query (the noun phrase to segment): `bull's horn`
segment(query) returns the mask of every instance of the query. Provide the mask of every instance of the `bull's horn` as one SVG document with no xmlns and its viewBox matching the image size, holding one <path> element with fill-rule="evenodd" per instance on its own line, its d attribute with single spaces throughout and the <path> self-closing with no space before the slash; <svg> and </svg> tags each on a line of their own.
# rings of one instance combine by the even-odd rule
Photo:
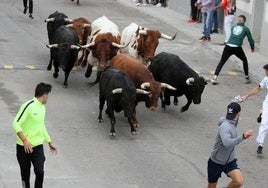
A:
<svg viewBox="0 0 268 188">
<path fill-rule="evenodd" d="M 176 90 L 176 88 L 175 88 L 170 85 L 165 83 L 161 83 L 161 88 L 166 88 L 172 90 Z"/>
<path fill-rule="evenodd" d="M 78 49 L 76 50 L 80 49 L 80 47 L 76 45 L 71 45 L 70 48 L 73 49 Z"/>
<path fill-rule="evenodd" d="M 113 42 L 112 45 L 113 46 L 119 48 L 124 48 L 130 44 L 128 43 L 124 45 L 121 45 Z"/>
<path fill-rule="evenodd" d="M 118 88 L 111 91 L 113 92 L 111 93 L 115 94 L 122 93 L 123 89 L 122 88 Z"/>
<path fill-rule="evenodd" d="M 67 24 L 66 27 L 68 27 L 73 28 L 73 24 Z"/>
<path fill-rule="evenodd" d="M 73 21 L 73 20 L 68 18 L 64 18 L 65 23 L 66 22 L 68 22 L 72 23 Z"/>
<path fill-rule="evenodd" d="M 214 81 L 210 78 L 204 77 L 205 82 L 212 82 Z"/>
<path fill-rule="evenodd" d="M 79 46 L 83 49 L 88 48 L 95 45 L 95 42 L 90 42 L 92 43 L 89 43 L 85 45 L 84 45 Z"/>
<path fill-rule="evenodd" d="M 147 31 L 145 30 L 139 30 L 139 34 L 143 35 L 147 35 Z"/>
<path fill-rule="evenodd" d="M 55 20 L 55 18 L 49 18 L 44 20 L 46 22 L 54 22 Z"/>
<path fill-rule="evenodd" d="M 151 93 L 151 92 L 146 91 L 142 89 L 136 89 L 137 93 L 139 94 L 143 94 L 147 95 Z"/>
<path fill-rule="evenodd" d="M 46 45 L 47 48 L 58 48 L 59 44 L 52 44 L 50 45 Z"/>
<path fill-rule="evenodd" d="M 192 85 L 194 82 L 195 81 L 194 78 L 190 77 L 192 78 L 188 78 L 186 81 L 187 86 L 188 85 Z"/>
<path fill-rule="evenodd" d="M 174 40 L 176 37 L 177 33 L 174 33 L 176 34 L 172 37 L 161 33 L 161 38 L 163 38 L 169 40 Z"/>
<path fill-rule="evenodd" d="M 91 24 L 84 24 L 83 26 L 84 28 L 87 27 L 91 27 Z"/>
<path fill-rule="evenodd" d="M 140 87 L 143 89 L 147 89 L 145 88 L 150 87 L 150 83 L 149 82 L 145 82 L 143 83 L 142 83 Z"/>
</svg>

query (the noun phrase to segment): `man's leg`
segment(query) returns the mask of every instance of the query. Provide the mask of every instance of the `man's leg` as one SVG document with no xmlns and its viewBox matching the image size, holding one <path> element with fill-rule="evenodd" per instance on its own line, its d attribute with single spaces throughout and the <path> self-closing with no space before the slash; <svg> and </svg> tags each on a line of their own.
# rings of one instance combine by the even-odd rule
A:
<svg viewBox="0 0 268 188">
<path fill-rule="evenodd" d="M 243 63 L 243 67 L 245 75 L 245 83 L 250 83 L 249 75 L 248 66 L 248 61 L 246 56 L 242 48 L 243 47 L 237 47 L 239 48 L 235 48 L 235 54 Z"/>
<path fill-rule="evenodd" d="M 231 33 L 232 23 L 234 19 L 234 15 L 227 15 L 229 16 L 225 16 L 224 21 L 225 35 L 226 35 L 225 38 L 225 43 L 227 43 L 231 35 Z"/>
<path fill-rule="evenodd" d="M 208 161 L 207 173 L 208 175 L 208 184 L 207 188 L 216 188 L 218 180 L 221 177 L 222 169 L 223 166 L 214 162 L 210 159 Z"/>
<path fill-rule="evenodd" d="M 218 76 L 222 68 L 226 62 L 233 53 L 233 48 L 228 46 L 229 45 L 226 45 L 223 51 L 223 53 L 220 61 L 216 68 L 215 73 L 214 79 L 215 83 L 216 83 Z"/>
<path fill-rule="evenodd" d="M 191 0 L 191 14 L 192 18 L 191 16 L 192 20 L 195 20 L 196 22 L 197 18 L 197 7 L 195 5 L 196 0 L 195 2 L 195 0 Z"/>
<path fill-rule="evenodd" d="M 213 13 L 215 12 L 212 11 L 207 13 L 207 18 L 206 23 L 207 21 L 206 26 L 206 35 L 204 36 L 208 37 L 209 42 L 210 40 L 210 36 L 212 28 L 213 22 Z"/>
<path fill-rule="evenodd" d="M 29 13 L 32 14 L 33 12 L 33 0 L 29 0 Z"/>
<path fill-rule="evenodd" d="M 266 135 L 268 132 L 268 104 L 267 102 L 263 102 L 263 109 L 262 116 L 262 120 L 261 124 L 259 128 L 259 132 L 256 140 L 262 148 L 263 146 L 264 140 Z"/>
<path fill-rule="evenodd" d="M 27 12 L 28 7 L 27 6 L 27 0 L 23 0 L 23 4 L 24 8 L 23 13 L 26 14 Z"/>
<path fill-rule="evenodd" d="M 226 188 L 240 188 L 243 184 L 243 180 L 242 171 L 241 173 L 240 169 L 236 169 L 231 171 L 227 174 L 232 180 L 228 185 Z"/>
<path fill-rule="evenodd" d="M 35 187 L 33 188 L 41 188 L 43 187 L 44 173 L 44 166 L 45 158 L 44 154 L 43 145 L 41 145 L 34 148 L 33 147 L 33 152 L 31 158 L 32 163 L 33 163 L 35 175 L 36 175 L 35 183 Z"/>
<path fill-rule="evenodd" d="M 31 167 L 30 154 L 25 153 L 24 148 L 23 146 L 17 145 L 16 148 L 17 154 L 17 158 L 20 168 L 22 183 L 22 187 L 25 188 L 30 188 L 30 169 Z"/>
</svg>

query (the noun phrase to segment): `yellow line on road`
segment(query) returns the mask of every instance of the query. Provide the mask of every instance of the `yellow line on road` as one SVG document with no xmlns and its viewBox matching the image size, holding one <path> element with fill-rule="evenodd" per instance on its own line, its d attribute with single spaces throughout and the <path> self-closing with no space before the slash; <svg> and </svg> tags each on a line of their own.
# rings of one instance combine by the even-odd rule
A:
<svg viewBox="0 0 268 188">
<path fill-rule="evenodd" d="M 13 69 L 13 66 L 11 65 L 4 65 L 4 69 L 8 69 L 9 70 Z"/>
<path fill-rule="evenodd" d="M 237 76 L 238 75 L 237 72 L 229 71 L 226 73 L 231 76 Z"/>
<path fill-rule="evenodd" d="M 35 66 L 27 65 L 29 66 L 25 66 L 26 68 L 31 70 L 35 70 Z"/>
<path fill-rule="evenodd" d="M 215 71 L 210 71 L 210 74 L 213 75 L 215 74 Z"/>
</svg>

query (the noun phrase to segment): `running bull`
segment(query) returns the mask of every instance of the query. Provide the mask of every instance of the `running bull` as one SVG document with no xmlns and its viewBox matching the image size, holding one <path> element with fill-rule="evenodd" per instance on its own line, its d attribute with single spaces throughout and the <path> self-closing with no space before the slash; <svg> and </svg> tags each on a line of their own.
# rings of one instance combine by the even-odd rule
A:
<svg viewBox="0 0 268 188">
<path fill-rule="evenodd" d="M 98 118 L 99 122 L 103 121 L 102 115 L 102 111 L 106 100 L 107 104 L 107 108 L 106 112 L 110 119 L 111 127 L 110 136 L 115 136 L 115 130 L 114 126 L 116 121 L 115 117 L 114 112 L 119 112 L 124 111 L 124 114 L 127 118 L 131 128 L 131 132 L 133 135 L 137 135 L 137 132 L 133 124 L 133 113 L 135 108 L 136 98 L 137 93 L 148 96 L 149 92 L 140 89 L 136 89 L 132 81 L 127 74 L 112 67 L 113 66 L 108 66 L 105 71 L 103 71 L 100 77 L 99 86 L 99 114 Z"/>
<path fill-rule="evenodd" d="M 80 49 L 80 47 L 76 45 L 79 41 L 77 34 L 74 30 L 65 26 L 61 26 L 54 32 L 52 40 L 52 44 L 47 45 L 47 47 L 51 49 L 52 53 L 54 67 L 55 69 L 55 73 L 53 74 L 54 78 L 58 78 L 59 67 L 60 67 L 64 70 L 65 74 L 65 79 L 63 85 L 66 89 L 68 86 L 68 78 L 71 71 L 77 59 L 78 53 Z M 52 67 L 52 64 L 49 64 L 48 67 Z"/>
<path fill-rule="evenodd" d="M 149 95 L 137 95 L 137 97 L 136 106 L 140 101 L 144 101 L 147 108 L 151 110 L 156 111 L 158 107 L 158 99 L 161 93 L 164 89 L 176 90 L 176 88 L 175 88 L 170 85 L 165 83 L 161 83 L 155 80 L 153 76 L 146 66 L 139 61 L 135 58 L 134 57 L 124 53 L 116 56 L 112 59 L 110 63 L 117 69 L 118 69 L 127 73 L 133 82 L 136 88 L 148 90 L 151 94 Z M 139 125 L 136 118 L 136 111 L 134 111 L 134 124 L 137 128 Z"/>
<path fill-rule="evenodd" d="M 197 104 L 201 104 L 201 96 L 204 90 L 206 84 L 212 80 L 208 78 L 201 77 L 177 56 L 173 54 L 162 52 L 154 57 L 151 62 L 149 69 L 152 73 L 155 79 L 160 82 L 164 82 L 169 84 L 176 88 L 176 91 L 168 90 L 164 90 L 164 97 L 161 93 L 162 108 L 166 109 L 165 108 L 166 105 L 170 105 L 170 96 L 174 96 L 174 105 L 177 105 L 178 102 L 177 97 L 185 95 L 187 99 L 187 104 L 181 108 L 181 112 L 187 111 L 191 103 Z"/>
<path fill-rule="evenodd" d="M 49 42 L 50 46 L 52 44 L 53 36 L 54 33 L 57 29 L 58 28 L 63 25 L 66 25 L 72 22 L 72 20 L 68 18 L 65 14 L 57 11 L 55 11 L 55 12 L 48 16 L 48 17 L 45 21 L 47 24 L 47 29 Z M 50 50 L 50 58 L 49 65 L 51 65 L 47 67 L 47 70 L 51 70 L 52 66 L 53 57 L 52 52 L 52 50 Z"/>
<path fill-rule="evenodd" d="M 152 30 L 139 26 L 135 23 L 131 23 L 130 25 L 125 28 L 122 32 L 121 40 L 120 44 L 124 45 L 129 43 L 129 45 L 126 49 L 128 50 L 124 51 L 135 57 L 145 64 L 146 66 L 150 60 L 154 57 L 156 49 L 159 43 L 159 39 L 161 38 L 169 40 L 174 40 L 176 36 L 176 34 L 172 37 L 165 34 L 161 33 L 157 30 Z"/>
</svg>

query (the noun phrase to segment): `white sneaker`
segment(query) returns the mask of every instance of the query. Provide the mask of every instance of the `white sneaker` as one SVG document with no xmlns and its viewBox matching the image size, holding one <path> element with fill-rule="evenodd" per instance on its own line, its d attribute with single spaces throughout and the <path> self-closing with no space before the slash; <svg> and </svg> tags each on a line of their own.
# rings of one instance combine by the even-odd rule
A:
<svg viewBox="0 0 268 188">
<path fill-rule="evenodd" d="M 140 6 L 142 4 L 140 3 L 136 3 L 136 6 Z"/>
<path fill-rule="evenodd" d="M 249 77 L 250 76 L 245 76 L 245 84 L 247 84 L 251 83 L 251 81 Z"/>
<path fill-rule="evenodd" d="M 161 7 L 162 6 L 161 3 L 159 3 L 154 6 L 158 7 Z"/>
<path fill-rule="evenodd" d="M 217 78 L 219 78 L 215 75 L 213 79 L 212 78 L 212 83 L 213 85 L 217 85 L 218 83 Z"/>
</svg>

